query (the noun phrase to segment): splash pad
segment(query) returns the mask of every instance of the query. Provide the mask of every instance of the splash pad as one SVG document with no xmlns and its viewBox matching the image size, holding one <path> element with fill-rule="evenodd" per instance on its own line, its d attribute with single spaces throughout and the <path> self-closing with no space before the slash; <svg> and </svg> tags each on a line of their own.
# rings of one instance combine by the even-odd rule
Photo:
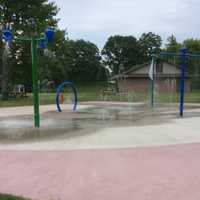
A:
<svg viewBox="0 0 200 200">
<path fill-rule="evenodd" d="M 77 112 L 71 111 L 71 105 L 68 105 L 68 109 L 60 113 L 56 110 L 55 105 L 49 106 L 41 106 L 41 115 L 42 125 L 40 129 L 35 129 L 32 125 L 33 118 L 31 115 L 31 107 L 15 108 L 5 109 L 1 109 L 0 124 L 0 149 L 42 149 L 53 150 L 57 149 L 108 148 L 121 148 L 145 146 L 163 145 L 168 144 L 175 144 L 200 141 L 200 138 L 198 132 L 198 122 L 200 114 L 200 105 L 196 104 L 186 104 L 185 118 L 180 118 L 176 111 L 177 105 L 171 108 L 162 106 L 152 109 L 140 103 L 131 104 L 129 103 L 103 102 L 92 102 L 81 105 L 80 104 Z M 25 115 L 19 114 L 16 118 L 17 112 L 21 112 L 23 108 Z M 14 109 L 15 109 L 15 116 L 12 114 Z"/>
</svg>

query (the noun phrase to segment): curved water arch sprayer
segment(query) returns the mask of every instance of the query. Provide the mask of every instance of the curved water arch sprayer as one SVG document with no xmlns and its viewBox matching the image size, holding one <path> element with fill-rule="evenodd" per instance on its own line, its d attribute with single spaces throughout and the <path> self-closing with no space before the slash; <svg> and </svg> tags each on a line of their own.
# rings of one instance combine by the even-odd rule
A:
<svg viewBox="0 0 200 200">
<path fill-rule="evenodd" d="M 180 117 L 183 117 L 184 111 L 185 90 L 185 86 L 186 62 L 188 57 L 197 58 L 199 58 L 200 60 L 200 54 L 189 54 L 187 49 L 185 47 L 180 49 L 180 53 L 172 52 L 161 52 L 160 55 L 161 56 L 176 56 L 180 58 L 180 68 L 181 72 L 180 79 L 180 85 L 179 89 L 180 93 L 179 102 L 179 113 Z M 149 76 L 151 80 L 151 96 L 150 98 L 151 106 L 154 107 L 154 89 L 155 91 L 154 84 L 155 86 L 154 81 L 155 68 L 154 70 L 155 65 L 155 61 L 158 56 L 156 55 L 152 55 L 152 63 L 149 72 Z"/>
<path fill-rule="evenodd" d="M 73 92 L 74 98 L 73 107 L 73 111 L 76 111 L 78 99 L 77 96 L 77 90 L 73 83 L 68 81 L 67 81 L 65 82 L 64 82 L 58 86 L 56 93 L 56 102 L 57 108 L 59 112 L 62 112 L 62 110 L 60 106 L 60 98 L 62 90 L 65 86 L 67 86 L 71 88 Z"/>
</svg>

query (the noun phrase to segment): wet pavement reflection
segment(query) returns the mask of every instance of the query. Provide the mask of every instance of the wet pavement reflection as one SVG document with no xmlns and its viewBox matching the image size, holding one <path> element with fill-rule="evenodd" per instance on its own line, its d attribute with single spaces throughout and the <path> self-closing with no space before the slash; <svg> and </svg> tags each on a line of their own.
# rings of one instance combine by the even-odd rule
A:
<svg viewBox="0 0 200 200">
<path fill-rule="evenodd" d="M 65 140 L 74 137 L 81 137 L 89 134 L 93 134 L 102 129 L 107 128 L 117 127 L 140 126 L 156 125 L 159 124 L 166 123 L 173 119 L 178 118 L 178 107 L 159 107 L 152 109 L 145 105 L 131 106 L 116 106 L 109 105 L 105 106 L 98 106 L 75 112 L 67 111 L 60 113 L 53 111 L 47 112 L 41 115 L 41 128 L 36 130 L 33 126 L 33 116 L 20 116 L 14 117 L 0 118 L 0 144 L 13 143 L 22 143 L 42 141 Z M 185 117 L 195 117 L 195 113 L 190 112 Z M 197 112 L 196 115 L 200 116 Z"/>
</svg>

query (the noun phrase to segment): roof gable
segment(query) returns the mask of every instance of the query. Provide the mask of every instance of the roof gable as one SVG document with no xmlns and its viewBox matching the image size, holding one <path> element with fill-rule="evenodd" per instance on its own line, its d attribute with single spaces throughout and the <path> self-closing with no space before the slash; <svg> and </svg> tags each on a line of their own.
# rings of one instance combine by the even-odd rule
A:
<svg viewBox="0 0 200 200">
<path fill-rule="evenodd" d="M 134 78 L 135 77 L 149 77 L 149 75 L 150 63 L 143 63 L 145 64 L 137 65 L 133 66 L 132 68 L 119 74 L 112 77 L 111 79 L 122 78 L 122 77 L 126 78 L 130 77 Z M 170 63 L 163 61 L 162 62 L 162 68 L 161 72 L 156 71 L 157 66 L 156 68 L 155 66 L 155 75 L 158 77 L 180 77 L 180 68 L 176 65 L 174 65 Z M 188 74 L 186 74 L 186 77 L 188 77 Z M 158 65 L 159 64 L 155 65 L 158 66 Z"/>
<path fill-rule="evenodd" d="M 138 65 L 137 65 L 126 71 L 121 74 L 125 75 L 129 75 L 140 74 L 142 75 L 143 74 L 145 75 L 149 73 L 150 65 L 150 63 L 144 63 L 146 64 Z M 162 72 L 163 70 L 162 74 L 180 74 L 180 68 L 175 65 L 165 62 L 163 62 L 162 68 L 163 66 Z"/>
</svg>

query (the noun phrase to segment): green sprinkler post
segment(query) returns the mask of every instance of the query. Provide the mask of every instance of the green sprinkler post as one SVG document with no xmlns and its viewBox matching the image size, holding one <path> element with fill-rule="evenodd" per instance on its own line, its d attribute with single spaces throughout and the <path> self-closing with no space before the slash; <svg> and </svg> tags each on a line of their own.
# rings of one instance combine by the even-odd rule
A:
<svg viewBox="0 0 200 200">
<path fill-rule="evenodd" d="M 151 78 L 151 85 L 150 89 L 151 87 L 150 92 L 150 102 L 152 109 L 154 106 L 155 93 L 154 95 L 155 92 L 154 89 L 155 91 L 155 82 L 154 78 L 155 78 L 154 72 L 155 68 L 154 70 L 155 64 L 155 58 L 153 54 L 152 59 L 152 61 L 151 66 L 152 64 L 151 69 L 151 73 L 150 71 L 151 75 L 150 74 Z"/>
<path fill-rule="evenodd" d="M 34 108 L 34 119 L 35 127 L 40 127 L 40 120 L 39 103 L 39 90 L 38 79 L 38 75 L 37 58 L 37 43 L 38 43 L 36 38 L 34 36 L 31 40 L 31 48 L 32 64 L 32 75 L 33 91 Z"/>
<path fill-rule="evenodd" d="M 41 38 L 36 38 L 34 35 L 31 39 L 29 38 L 16 38 L 16 40 L 29 41 L 31 41 L 31 49 L 32 67 L 32 83 L 33 93 L 34 111 L 34 123 L 36 128 L 39 128 L 40 126 L 40 121 L 39 102 L 39 82 L 38 75 L 37 58 L 37 54 L 38 42 L 39 44 L 39 48 L 43 49 L 46 48 L 46 44 L 52 41 L 53 39 L 54 33 L 54 29 L 52 28 L 47 28 L 45 32 L 45 36 Z M 11 29 L 10 31 L 10 27 L 6 27 L 2 32 L 2 37 L 6 42 L 10 42 L 13 38 L 13 35 Z"/>
</svg>

